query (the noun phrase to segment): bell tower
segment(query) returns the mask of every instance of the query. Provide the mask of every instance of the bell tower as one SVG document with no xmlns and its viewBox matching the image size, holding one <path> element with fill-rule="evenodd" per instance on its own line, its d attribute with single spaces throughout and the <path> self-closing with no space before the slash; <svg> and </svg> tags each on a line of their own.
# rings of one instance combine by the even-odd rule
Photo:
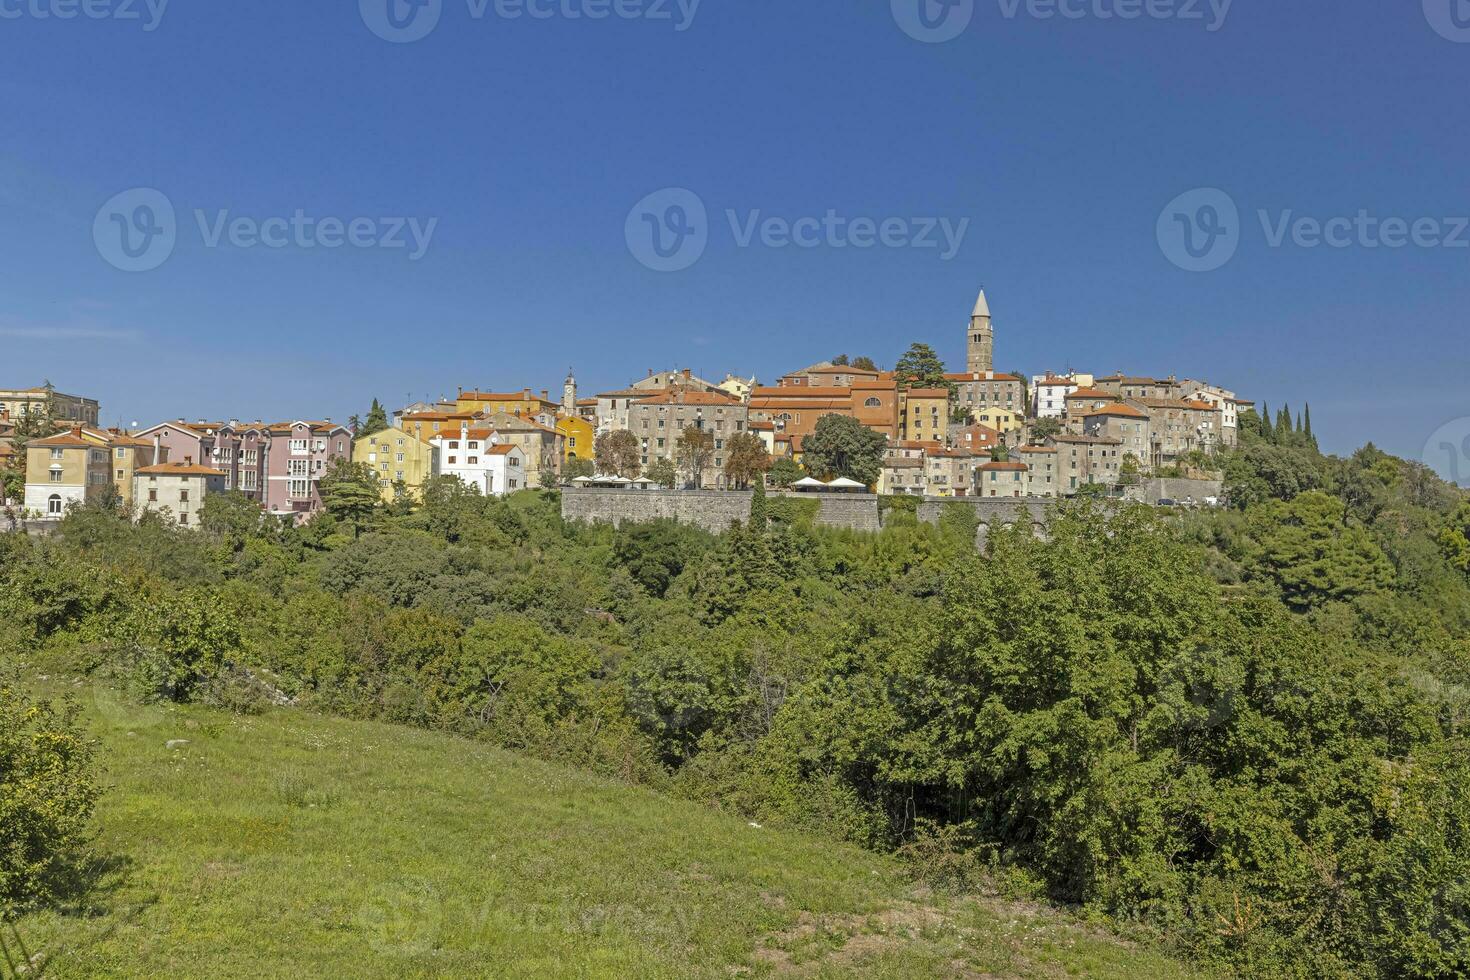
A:
<svg viewBox="0 0 1470 980">
<path fill-rule="evenodd" d="M 577 387 L 573 371 L 569 367 L 569 372 L 564 384 L 562 402 L 563 414 L 567 416 L 576 416 Z"/>
<path fill-rule="evenodd" d="M 967 338 L 967 373 L 989 373 L 994 370 L 994 335 L 990 311 L 985 293 L 982 289 L 978 297 L 971 317 Z"/>
</svg>

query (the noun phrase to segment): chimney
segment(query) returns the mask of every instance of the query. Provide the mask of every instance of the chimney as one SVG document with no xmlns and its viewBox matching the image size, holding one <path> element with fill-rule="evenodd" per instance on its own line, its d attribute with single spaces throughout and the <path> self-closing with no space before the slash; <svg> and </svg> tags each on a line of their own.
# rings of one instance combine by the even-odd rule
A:
<svg viewBox="0 0 1470 980">
<path fill-rule="evenodd" d="M 549 389 L 541 389 L 541 397 L 543 401 L 549 401 Z"/>
<path fill-rule="evenodd" d="M 154 450 L 152 464 L 156 465 L 160 464 L 163 460 L 161 455 L 162 451 L 161 446 L 161 435 L 155 431 L 153 439 Z"/>
<path fill-rule="evenodd" d="M 685 380 L 691 380 L 691 369 L 686 368 L 682 370 L 682 375 Z"/>
<path fill-rule="evenodd" d="M 185 466 L 191 466 L 193 461 L 192 456 L 186 455 L 184 458 L 184 462 Z"/>
</svg>

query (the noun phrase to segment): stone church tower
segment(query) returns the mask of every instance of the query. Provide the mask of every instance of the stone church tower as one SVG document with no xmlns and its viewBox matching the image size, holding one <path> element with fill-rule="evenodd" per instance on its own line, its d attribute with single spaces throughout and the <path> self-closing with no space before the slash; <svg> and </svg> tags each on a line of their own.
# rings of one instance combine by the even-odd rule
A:
<svg viewBox="0 0 1470 980">
<path fill-rule="evenodd" d="M 576 416 L 577 387 L 573 372 L 569 367 L 569 373 L 564 383 L 562 402 L 562 411 L 565 416 Z"/>
<path fill-rule="evenodd" d="M 972 374 L 994 371 L 994 333 L 991 320 L 991 315 L 983 288 L 977 299 L 971 318 L 967 339 L 967 372 Z"/>
</svg>

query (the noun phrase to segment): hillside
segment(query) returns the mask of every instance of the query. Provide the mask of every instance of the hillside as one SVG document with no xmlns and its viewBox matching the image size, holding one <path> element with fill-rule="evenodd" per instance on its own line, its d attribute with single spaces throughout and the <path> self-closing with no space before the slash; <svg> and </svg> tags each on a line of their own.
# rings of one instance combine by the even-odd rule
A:
<svg viewBox="0 0 1470 980">
<path fill-rule="evenodd" d="M 28 946 L 46 952 L 46 976 L 322 976 L 711 977 L 748 976 L 1183 977 L 1190 971 L 1048 910 L 994 899 L 940 899 L 915 889 L 893 862 L 853 849 L 761 828 L 707 809 L 440 734 L 285 710 L 244 718 L 196 707 L 133 708 L 102 687 L 81 686 L 86 719 L 100 741 L 109 789 L 98 811 L 98 850 L 115 863 L 83 914 L 33 916 L 20 924 Z"/>
</svg>

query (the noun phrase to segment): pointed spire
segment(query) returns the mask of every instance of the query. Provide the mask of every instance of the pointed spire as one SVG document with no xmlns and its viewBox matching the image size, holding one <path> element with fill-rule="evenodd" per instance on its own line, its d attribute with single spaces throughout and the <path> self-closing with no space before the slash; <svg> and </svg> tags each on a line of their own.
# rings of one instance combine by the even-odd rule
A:
<svg viewBox="0 0 1470 980">
<path fill-rule="evenodd" d="M 971 319 L 981 317 L 990 318 L 991 314 L 983 287 L 978 296 Z"/>
</svg>

